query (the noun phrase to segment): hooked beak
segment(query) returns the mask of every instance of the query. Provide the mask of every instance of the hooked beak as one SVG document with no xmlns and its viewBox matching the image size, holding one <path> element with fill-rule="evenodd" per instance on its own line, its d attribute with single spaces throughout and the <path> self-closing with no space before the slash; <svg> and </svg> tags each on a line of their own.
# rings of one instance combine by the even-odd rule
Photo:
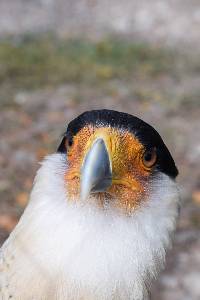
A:
<svg viewBox="0 0 200 300">
<path fill-rule="evenodd" d="M 112 183 L 112 169 L 110 160 L 107 148 L 103 139 L 98 137 L 95 141 L 86 156 L 81 170 L 81 186 L 80 195 L 82 200 L 86 200 L 91 192 L 102 192 L 106 190 Z"/>
</svg>

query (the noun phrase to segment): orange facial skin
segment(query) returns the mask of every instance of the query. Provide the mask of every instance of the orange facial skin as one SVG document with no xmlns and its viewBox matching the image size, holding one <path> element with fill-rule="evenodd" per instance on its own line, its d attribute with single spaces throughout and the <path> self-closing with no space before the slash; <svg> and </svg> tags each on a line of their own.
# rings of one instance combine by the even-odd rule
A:
<svg viewBox="0 0 200 300">
<path fill-rule="evenodd" d="M 104 206 L 105 203 L 109 202 L 109 204 L 128 213 L 132 212 L 136 208 L 140 205 L 141 201 L 145 201 L 148 193 L 148 179 L 151 172 L 151 168 L 146 166 L 143 161 L 143 156 L 145 152 L 145 148 L 134 135 L 127 131 L 109 127 L 94 127 L 90 125 L 85 127 L 78 132 L 74 138 L 72 146 L 66 145 L 67 149 L 67 156 L 68 166 L 65 176 L 67 187 L 68 198 L 72 200 L 79 199 L 80 189 L 80 181 L 81 169 L 86 155 L 96 139 L 99 138 L 103 138 L 107 148 L 112 166 L 112 185 L 108 188 L 106 192 L 96 193 L 97 202 Z"/>
</svg>

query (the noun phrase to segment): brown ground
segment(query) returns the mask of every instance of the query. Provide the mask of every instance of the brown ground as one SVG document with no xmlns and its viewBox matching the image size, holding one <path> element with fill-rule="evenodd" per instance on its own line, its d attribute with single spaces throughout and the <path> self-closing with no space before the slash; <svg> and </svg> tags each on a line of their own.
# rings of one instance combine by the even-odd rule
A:
<svg viewBox="0 0 200 300">
<path fill-rule="evenodd" d="M 0 243 L 4 241 L 22 213 L 27 201 L 38 162 L 47 153 L 54 152 L 68 121 L 81 112 L 89 109 L 102 108 L 107 108 L 129 112 L 140 117 L 154 126 L 162 135 L 174 157 L 180 172 L 179 180 L 182 199 L 182 208 L 173 249 L 168 256 L 166 269 L 160 277 L 153 290 L 152 299 L 167 300 L 200 300 L 200 137 L 200 74 L 199 67 L 194 69 L 195 61 L 198 65 L 198 53 L 197 49 L 200 39 L 200 9 L 198 1 L 140 1 L 142 5 L 126 0 L 126 5 L 122 8 L 120 1 L 111 1 L 108 10 L 104 1 L 80 1 L 76 3 L 72 1 L 58 1 L 55 9 L 55 0 L 29 1 L 18 0 L 13 3 L 0 0 L 0 35 L 13 34 L 17 37 L 22 33 L 29 31 L 47 31 L 56 29 L 59 34 L 65 37 L 72 33 L 77 35 L 81 32 L 92 38 L 101 37 L 109 30 L 118 34 L 124 34 L 134 41 L 143 40 L 157 45 L 172 46 L 176 48 L 177 61 L 183 50 L 187 50 L 187 57 L 181 61 L 181 65 L 187 64 L 183 67 L 175 67 L 179 75 L 170 72 L 154 77 L 137 76 L 132 79 L 110 78 L 106 83 L 93 85 L 79 82 L 66 82 L 52 86 L 46 85 L 36 89 L 17 89 L 13 88 L 12 99 L 6 97 L 7 93 L 0 94 L 0 128 L 1 132 L 0 147 Z"/>
</svg>

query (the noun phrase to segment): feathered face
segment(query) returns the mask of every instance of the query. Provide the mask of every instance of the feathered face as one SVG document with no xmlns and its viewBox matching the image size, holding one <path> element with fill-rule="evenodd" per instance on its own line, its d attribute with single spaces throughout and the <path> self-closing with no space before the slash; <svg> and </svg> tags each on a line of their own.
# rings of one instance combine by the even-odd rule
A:
<svg viewBox="0 0 200 300">
<path fill-rule="evenodd" d="M 70 123 L 58 151 L 66 153 L 67 159 L 67 169 L 65 175 L 67 188 L 68 198 L 72 200 L 88 201 L 92 194 L 92 201 L 103 207 L 110 205 L 127 213 L 131 212 L 140 205 L 141 201 L 148 201 L 148 197 L 151 190 L 151 186 L 154 179 L 158 173 L 162 172 L 175 179 L 178 172 L 171 156 L 169 152 L 158 133 L 151 126 L 139 119 L 128 114 L 105 110 L 99 111 L 93 111 L 84 113 Z"/>
</svg>

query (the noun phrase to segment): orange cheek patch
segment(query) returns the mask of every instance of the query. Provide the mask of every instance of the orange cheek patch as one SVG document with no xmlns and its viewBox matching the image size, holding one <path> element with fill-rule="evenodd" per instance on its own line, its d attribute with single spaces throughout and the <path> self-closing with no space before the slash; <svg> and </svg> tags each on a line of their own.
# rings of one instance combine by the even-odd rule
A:
<svg viewBox="0 0 200 300">
<path fill-rule="evenodd" d="M 91 127 L 85 127 L 74 137 L 73 141 L 73 145 L 69 148 L 68 147 L 67 156 L 68 166 L 66 174 L 66 179 L 72 179 L 75 177 L 80 176 L 80 171 L 83 160 L 84 159 L 85 149 L 87 143 L 93 133 L 93 128 Z"/>
<path fill-rule="evenodd" d="M 138 183 L 136 183 L 135 189 L 132 189 L 122 184 L 113 184 L 108 190 L 108 191 L 112 196 L 113 194 L 113 199 L 115 200 L 113 203 L 114 206 L 123 210 L 124 210 L 129 213 L 134 209 L 138 207 L 145 196 L 144 189 L 143 185 L 141 185 Z"/>
<path fill-rule="evenodd" d="M 119 129 L 107 127 L 99 127 L 87 126 L 78 132 L 73 141 L 73 145 L 68 149 L 67 154 L 68 167 L 65 176 L 67 187 L 68 195 L 70 199 L 79 199 L 80 187 L 80 173 L 83 162 L 86 155 L 93 143 L 98 138 L 103 138 L 107 148 L 112 165 L 112 178 L 113 176 L 112 184 L 107 191 L 107 193 L 101 193 L 101 204 L 102 202 L 102 197 L 108 193 L 113 200 L 113 205 L 121 209 L 123 209 L 129 212 L 137 207 L 142 201 L 146 199 L 147 182 L 150 172 L 144 166 L 142 160 L 142 156 L 144 152 L 144 147 L 133 134 Z"/>
<path fill-rule="evenodd" d="M 67 170 L 65 174 L 65 180 L 67 187 L 68 198 L 71 199 L 76 199 L 79 197 L 80 189 L 80 174 L 81 168 L 84 158 L 86 145 L 88 141 L 91 137 L 93 135 L 94 131 L 93 127 L 89 126 L 84 128 L 74 137 L 73 141 L 73 145 L 67 149 L 67 159 L 68 165 Z"/>
</svg>

